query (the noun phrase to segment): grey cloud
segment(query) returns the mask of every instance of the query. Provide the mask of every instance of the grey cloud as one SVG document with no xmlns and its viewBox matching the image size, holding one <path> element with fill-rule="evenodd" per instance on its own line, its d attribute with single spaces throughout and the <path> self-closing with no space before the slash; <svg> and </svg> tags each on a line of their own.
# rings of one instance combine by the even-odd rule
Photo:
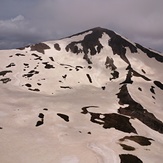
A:
<svg viewBox="0 0 163 163">
<path fill-rule="evenodd" d="M 130 0 L 101 0 L 45 0 L 38 0 L 34 2 L 30 0 L 27 2 L 23 0 L 29 8 L 25 8 L 25 5 L 21 5 L 20 0 L 15 0 L 15 4 L 17 2 L 18 7 L 14 10 L 14 14 L 21 15 L 25 16 L 24 20 L 13 22 L 9 25 L 11 29 L 4 36 L 7 41 L 10 36 L 18 37 L 17 42 L 21 41 L 25 43 L 28 41 L 30 42 L 28 43 L 48 40 L 61 38 L 84 30 L 98 26 L 104 27 L 115 31 L 135 42 L 138 42 L 148 47 L 158 50 L 163 51 L 162 41 L 163 39 L 163 22 L 162 18 L 163 12 L 162 8 L 163 4 L 162 0 L 153 1 L 151 0 L 136 0 L 138 1 Z M 16 31 L 14 28 L 15 23 L 19 30 Z M 0 27 L 0 34 L 2 33 L 2 29 Z M 22 7 L 24 9 L 22 12 Z"/>
<path fill-rule="evenodd" d="M 31 26 L 30 22 L 27 21 L 22 15 L 18 15 L 17 17 L 9 19 L 10 20 L 0 20 L 0 49 L 9 48 L 14 48 L 24 46 L 30 43 L 33 43 L 38 41 L 42 41 L 43 37 L 44 39 L 43 35 L 39 35 L 41 34 L 37 31 L 37 27 L 35 27 Z"/>
</svg>

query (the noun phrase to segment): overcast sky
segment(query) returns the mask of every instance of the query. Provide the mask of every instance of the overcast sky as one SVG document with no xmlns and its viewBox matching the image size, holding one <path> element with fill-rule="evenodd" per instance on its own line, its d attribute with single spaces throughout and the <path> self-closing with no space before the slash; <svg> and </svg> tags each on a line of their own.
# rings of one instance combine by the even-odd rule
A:
<svg viewBox="0 0 163 163">
<path fill-rule="evenodd" d="M 0 0 L 0 49 L 20 47 L 31 43 L 35 43 L 48 40 L 52 40 L 61 38 L 98 26 L 113 30 L 134 42 L 139 43 L 147 47 L 163 52 L 163 0 Z"/>
</svg>

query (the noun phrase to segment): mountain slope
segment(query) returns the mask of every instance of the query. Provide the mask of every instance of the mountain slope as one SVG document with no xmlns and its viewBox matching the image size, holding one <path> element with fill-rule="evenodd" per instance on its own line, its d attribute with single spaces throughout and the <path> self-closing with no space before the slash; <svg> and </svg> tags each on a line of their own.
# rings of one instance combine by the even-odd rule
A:
<svg viewBox="0 0 163 163">
<path fill-rule="evenodd" d="M 0 70 L 0 76 L 1 102 L 0 122 L 2 139 L 0 140 L 4 148 L 0 151 L 2 162 L 11 162 L 12 158 L 17 162 L 70 162 L 74 163 L 81 162 L 122 162 L 127 163 L 129 159 L 132 162 L 155 162 L 159 163 L 162 159 L 161 151 L 163 148 L 163 140 L 162 136 L 163 132 L 162 94 L 163 84 L 162 68 L 163 56 L 136 43 L 133 43 L 112 31 L 98 27 L 74 35 L 60 40 L 45 42 L 17 49 L 0 51 L 0 57 L 1 61 Z M 11 157 L 7 157 L 6 152 Z"/>
</svg>

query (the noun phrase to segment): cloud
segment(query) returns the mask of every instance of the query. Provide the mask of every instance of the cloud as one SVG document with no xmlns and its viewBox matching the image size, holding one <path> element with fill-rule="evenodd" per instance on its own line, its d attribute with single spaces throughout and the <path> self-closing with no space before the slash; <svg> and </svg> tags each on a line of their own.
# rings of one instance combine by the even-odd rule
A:
<svg viewBox="0 0 163 163">
<path fill-rule="evenodd" d="M 23 46 L 25 45 L 33 42 L 33 40 L 37 41 L 42 39 L 39 32 L 37 32 L 37 26 L 36 28 L 31 26 L 30 24 L 31 23 L 26 20 L 25 20 L 24 16 L 20 15 L 19 15 L 14 18 L 12 18 L 8 20 L 0 20 L 0 47 L 7 48 L 11 48 Z"/>
<path fill-rule="evenodd" d="M 163 39 L 163 22 L 162 18 L 163 12 L 162 8 L 163 4 L 162 0 L 153 1 L 151 0 L 136 0 L 138 1 L 130 0 L 101 0 L 45 0 L 37 0 L 34 2 L 29 0 L 27 5 L 31 7 L 27 9 L 22 3 L 20 7 L 20 0 L 15 0 L 18 6 L 14 11 L 15 15 L 17 10 L 17 17 L 13 18 L 16 21 L 12 21 L 12 19 L 4 20 L 3 21 L 8 27 L 8 31 L 6 34 L 6 41 L 10 36 L 8 32 L 12 35 L 16 35 L 21 38 L 25 42 L 30 41 L 29 43 L 33 41 L 34 42 L 61 38 L 84 30 L 98 26 L 104 27 L 115 31 L 135 42 L 138 42 L 148 47 L 157 48 L 156 50 L 163 51 L 163 46 L 162 48 L 161 42 Z M 0 26 L 0 34 L 3 32 Z M 25 0 L 23 3 L 27 3 Z M 9 12 L 6 14 L 9 15 Z"/>
<path fill-rule="evenodd" d="M 21 15 L 20 15 L 16 17 L 8 20 L 0 20 L 0 26 L 1 32 L 1 36 L 11 32 L 11 33 L 20 31 L 20 30 L 24 29 L 24 28 L 26 24 L 26 23 L 23 16 Z"/>
</svg>

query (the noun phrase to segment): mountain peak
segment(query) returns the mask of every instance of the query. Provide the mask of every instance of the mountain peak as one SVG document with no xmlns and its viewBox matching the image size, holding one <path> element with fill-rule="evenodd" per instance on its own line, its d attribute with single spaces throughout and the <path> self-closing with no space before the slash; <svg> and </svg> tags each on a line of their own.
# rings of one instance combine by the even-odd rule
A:
<svg viewBox="0 0 163 163">
<path fill-rule="evenodd" d="M 50 158 L 50 162 L 93 162 L 97 163 L 100 159 L 106 162 L 134 162 L 161 162 L 163 158 L 162 154 L 163 138 L 163 115 L 162 108 L 163 104 L 162 99 L 163 82 L 162 69 L 163 56 L 136 43 L 131 42 L 113 31 L 99 27 L 97 27 L 60 40 L 49 41 L 36 44 L 17 49 L 0 51 L 0 91 L 2 92 L 0 96 L 0 123 L 1 137 L 0 141 L 3 148 L 4 153 L 0 159 L 3 162 L 27 162 L 37 162 L 46 161 Z M 15 150 L 12 146 L 24 149 L 22 150 Z M 6 153 L 12 153 L 12 157 L 7 157 Z M 83 148 L 88 154 L 83 153 Z M 40 144 L 45 148 L 40 148 Z M 24 138 L 26 142 L 24 145 Z"/>
</svg>

